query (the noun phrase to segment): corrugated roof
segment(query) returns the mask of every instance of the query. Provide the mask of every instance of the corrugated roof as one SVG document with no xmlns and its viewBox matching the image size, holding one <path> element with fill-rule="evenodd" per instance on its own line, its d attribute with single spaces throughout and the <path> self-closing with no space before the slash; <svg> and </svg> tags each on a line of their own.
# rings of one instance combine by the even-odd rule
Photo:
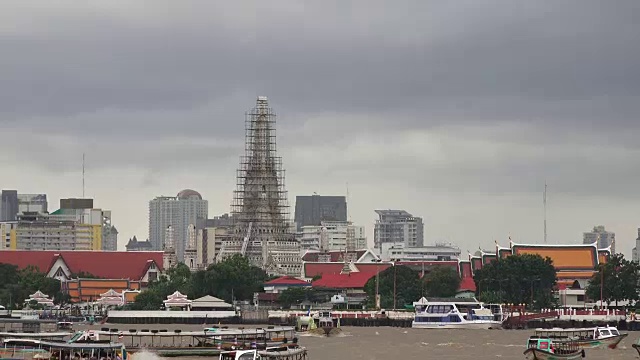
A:
<svg viewBox="0 0 640 360">
<path fill-rule="evenodd" d="M 289 276 L 284 276 L 279 278 L 271 280 L 265 283 L 264 285 L 269 285 L 274 286 L 272 285 L 293 286 L 312 286 L 309 282 Z"/>
</svg>

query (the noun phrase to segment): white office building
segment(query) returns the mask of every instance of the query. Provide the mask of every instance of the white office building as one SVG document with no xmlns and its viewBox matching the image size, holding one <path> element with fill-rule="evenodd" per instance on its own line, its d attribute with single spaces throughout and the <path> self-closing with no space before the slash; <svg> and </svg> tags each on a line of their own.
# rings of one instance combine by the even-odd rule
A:
<svg viewBox="0 0 640 360">
<path fill-rule="evenodd" d="M 301 251 L 314 250 L 337 251 L 353 251 L 367 248 L 367 241 L 364 226 L 358 226 L 346 221 L 322 221 L 320 226 L 302 226 L 302 232 L 297 235 L 299 236 Z"/>
<path fill-rule="evenodd" d="M 407 247 L 405 243 L 401 242 L 397 243 L 383 243 L 381 253 L 379 254 L 382 261 L 400 262 L 415 261 L 446 261 L 459 260 L 461 252 L 459 248 L 451 244 L 436 244 L 431 246 L 411 247 Z"/>
<path fill-rule="evenodd" d="M 175 249 L 178 261 L 184 261 L 184 252 L 187 242 L 189 225 L 196 225 L 197 219 L 207 219 L 208 211 L 208 201 L 202 199 L 202 196 L 196 191 L 187 189 L 180 192 L 174 197 L 157 197 L 149 202 L 149 241 L 151 242 L 153 250 L 163 250 L 165 242 L 166 230 L 169 226 L 172 226 L 174 235 Z"/>
</svg>

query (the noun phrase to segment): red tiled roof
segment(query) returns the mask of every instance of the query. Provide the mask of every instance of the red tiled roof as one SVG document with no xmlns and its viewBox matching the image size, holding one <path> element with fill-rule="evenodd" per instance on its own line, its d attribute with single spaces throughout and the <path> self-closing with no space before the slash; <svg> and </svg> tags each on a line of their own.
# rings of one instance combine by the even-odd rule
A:
<svg viewBox="0 0 640 360">
<path fill-rule="evenodd" d="M 344 263 L 325 263 L 305 262 L 303 266 L 304 266 L 304 273 L 305 277 L 312 278 L 319 275 L 323 276 L 329 274 L 339 274 L 344 266 Z"/>
<path fill-rule="evenodd" d="M 294 286 L 312 286 L 309 282 L 289 276 L 284 276 L 279 278 L 271 280 L 263 284 L 266 285 L 273 285 Z"/>
<path fill-rule="evenodd" d="M 320 251 L 307 251 L 303 256 L 302 260 L 309 262 L 318 262 Z M 344 261 L 344 251 L 329 251 L 330 259 L 331 262 L 340 262 Z M 365 254 L 366 250 L 355 250 L 356 258 L 360 258 Z"/>
<path fill-rule="evenodd" d="M 356 268 L 361 272 L 365 272 L 374 273 L 374 275 L 377 271 L 381 272 L 392 266 L 394 264 L 388 263 L 355 263 Z"/>
<path fill-rule="evenodd" d="M 368 280 L 375 276 L 375 273 L 367 272 L 354 272 L 347 274 L 324 274 L 321 279 L 317 280 L 312 283 L 313 287 L 340 289 L 360 289 L 364 287 Z"/>
<path fill-rule="evenodd" d="M 470 291 L 474 292 L 476 291 L 476 287 L 474 279 L 470 277 L 463 277 L 460 282 L 459 291 Z"/>
<path fill-rule="evenodd" d="M 60 255 L 72 273 L 85 272 L 101 278 L 112 279 L 125 279 L 138 280 L 142 278 L 148 269 L 151 260 L 155 263 L 158 268 L 162 272 L 163 258 L 163 252 L 149 252 L 78 251 L 40 251 L 9 250 L 0 252 L 0 263 L 5 263 L 15 265 L 21 269 L 31 265 L 35 266 L 40 272 L 47 273 Z"/>
</svg>

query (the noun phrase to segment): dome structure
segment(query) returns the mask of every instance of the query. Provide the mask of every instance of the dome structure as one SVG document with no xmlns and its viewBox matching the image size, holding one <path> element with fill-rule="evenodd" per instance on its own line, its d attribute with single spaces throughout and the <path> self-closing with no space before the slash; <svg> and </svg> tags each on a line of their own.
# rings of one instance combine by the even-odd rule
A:
<svg viewBox="0 0 640 360">
<path fill-rule="evenodd" d="M 186 189 L 181 191 L 177 194 L 177 198 L 180 199 L 190 199 L 194 198 L 199 200 L 203 200 L 201 194 L 194 190 L 190 189 Z"/>
</svg>

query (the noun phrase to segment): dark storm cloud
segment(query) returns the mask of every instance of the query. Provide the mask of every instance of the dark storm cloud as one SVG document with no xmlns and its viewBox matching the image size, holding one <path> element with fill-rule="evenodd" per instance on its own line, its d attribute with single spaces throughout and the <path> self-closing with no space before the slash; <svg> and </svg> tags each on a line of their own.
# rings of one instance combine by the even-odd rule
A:
<svg viewBox="0 0 640 360">
<path fill-rule="evenodd" d="M 106 11 L 77 10 L 52 16 L 47 23 L 5 33 L 0 39 L 3 55 L 0 61 L 0 110 L 3 122 L 22 127 L 37 126 L 46 131 L 64 128 L 66 134 L 92 132 L 97 136 L 166 136 L 210 133 L 241 135 L 243 112 L 252 106 L 254 95 L 267 94 L 277 106 L 283 126 L 300 127 L 300 118 L 329 110 L 344 114 L 383 114 L 381 128 L 413 128 L 455 123 L 533 121 L 551 129 L 557 124 L 568 123 L 597 127 L 635 126 L 640 92 L 640 75 L 637 69 L 640 48 L 634 45 L 640 34 L 633 15 L 638 9 L 638 2 L 616 2 L 616 6 L 604 6 L 598 1 L 562 2 L 535 2 L 449 3 L 421 1 L 390 5 L 383 2 L 339 3 L 320 5 L 291 3 L 273 10 L 256 2 L 255 6 L 186 4 L 173 17 L 154 8 L 145 15 L 118 16 Z M 100 119 L 94 112 L 113 112 L 111 119 Z"/>
</svg>

